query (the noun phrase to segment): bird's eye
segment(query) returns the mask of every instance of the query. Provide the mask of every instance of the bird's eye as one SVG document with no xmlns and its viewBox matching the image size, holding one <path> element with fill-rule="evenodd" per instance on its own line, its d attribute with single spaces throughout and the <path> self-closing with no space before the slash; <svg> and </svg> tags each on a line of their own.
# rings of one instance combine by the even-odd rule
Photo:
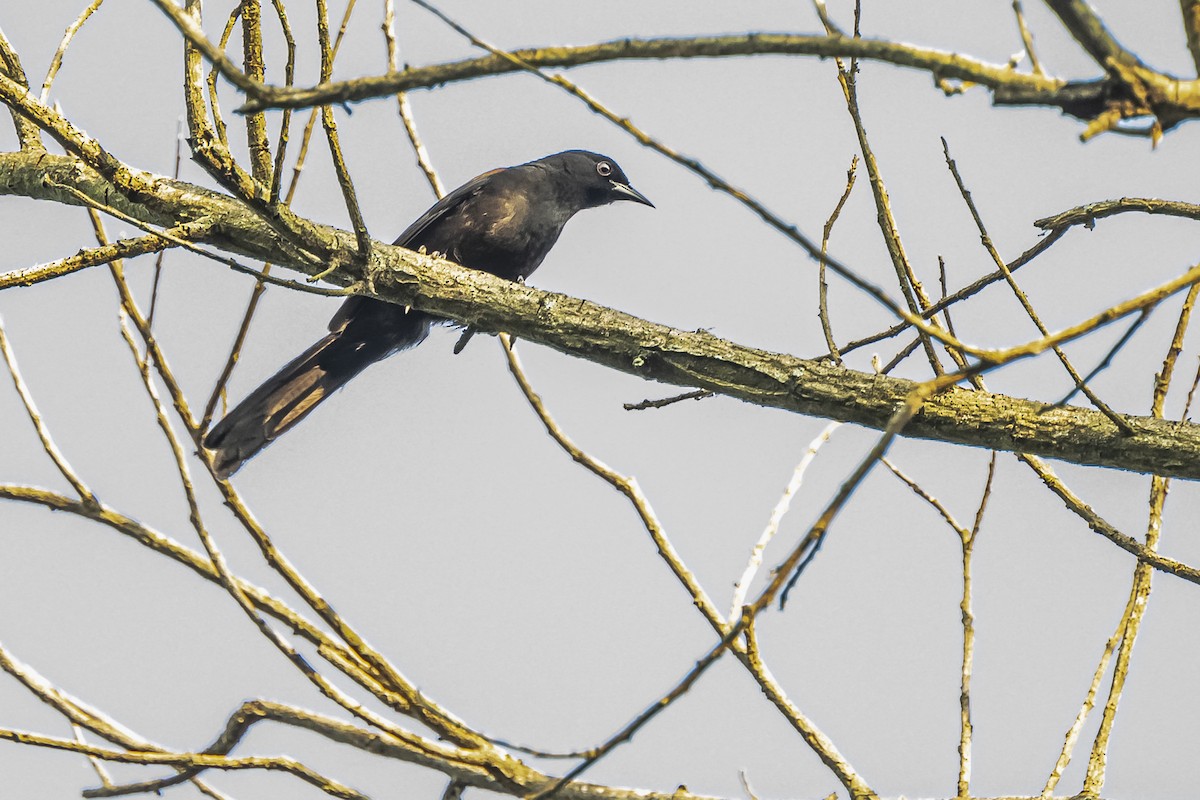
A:
<svg viewBox="0 0 1200 800">
<path fill-rule="evenodd" d="M 612 165 L 605 161 L 602 161 L 596 164 L 596 169 L 599 175 L 603 177 L 607 177 L 611 175 L 613 170 Z"/>
</svg>

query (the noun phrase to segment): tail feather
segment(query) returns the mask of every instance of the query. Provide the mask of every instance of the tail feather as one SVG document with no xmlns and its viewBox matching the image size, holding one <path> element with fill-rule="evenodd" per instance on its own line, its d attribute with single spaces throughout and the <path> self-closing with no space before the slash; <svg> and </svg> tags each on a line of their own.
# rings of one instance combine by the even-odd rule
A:
<svg viewBox="0 0 1200 800">
<path fill-rule="evenodd" d="M 205 435 L 203 445 L 213 452 L 214 469 L 220 477 L 227 478 L 251 458 L 313 411 L 317 406 L 369 365 L 399 350 L 414 346 L 425 338 L 433 321 L 429 315 L 367 298 L 353 297 L 348 300 L 331 325 L 332 331 L 286 365 L 244 399 Z"/>
<path fill-rule="evenodd" d="M 340 333 L 332 333 L 324 337 L 252 392 L 207 433 L 203 441 L 204 446 L 213 452 L 214 467 L 220 477 L 227 478 L 239 469 L 242 465 L 311 412 L 318 404 L 351 379 L 371 362 L 364 359 L 356 362 L 354 369 L 330 369 L 328 362 L 339 362 L 343 360 L 329 358 L 329 351 L 339 349 Z"/>
</svg>

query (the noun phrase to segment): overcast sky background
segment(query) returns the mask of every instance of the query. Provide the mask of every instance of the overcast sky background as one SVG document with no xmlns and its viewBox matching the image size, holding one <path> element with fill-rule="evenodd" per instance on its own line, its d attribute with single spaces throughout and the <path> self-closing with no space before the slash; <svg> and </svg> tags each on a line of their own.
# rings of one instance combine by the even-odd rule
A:
<svg viewBox="0 0 1200 800">
<path fill-rule="evenodd" d="M 340 611 L 429 695 L 479 730 L 551 751 L 593 747 L 673 684 L 714 641 L 622 498 L 569 460 L 546 435 L 509 377 L 497 342 L 482 335 L 455 358 L 456 331 L 437 330 L 422 347 L 372 368 L 234 478 L 275 542 Z M 705 328 L 741 344 L 813 357 L 825 351 L 816 315 L 816 265 L 751 214 L 533 76 L 513 74 L 411 95 L 417 125 L 448 188 L 488 169 L 575 147 L 609 153 L 658 209 L 626 204 L 580 214 L 530 282 L 684 329 Z M 958 538 L 898 480 L 878 468 L 854 496 L 784 613 L 770 612 L 759 625 L 768 664 L 793 698 L 879 793 L 952 797 L 957 766 L 960 571 Z M 336 714 L 253 630 L 225 593 L 104 528 L 13 503 L 0 505 L 0 642 L 62 687 L 159 743 L 196 751 L 210 742 L 242 700 L 260 696 Z M 945 136 L 1002 255 L 1010 259 L 1038 241 L 1031 221 L 1089 201 L 1136 195 L 1194 201 L 1200 128 L 1186 125 L 1160 142 L 1109 135 L 1081 145 L 1082 123 L 1045 109 L 993 109 L 981 89 L 946 99 L 923 73 L 863 63 L 859 102 L 911 262 L 933 294 L 942 255 L 954 289 L 993 269 L 944 163 L 939 136 Z M 1003 454 L 976 555 L 975 794 L 1039 793 L 1127 598 L 1134 561 L 1069 514 L 1012 455 Z M 530 378 L 569 435 L 619 471 L 637 476 L 686 563 L 722 607 L 792 469 L 826 422 L 718 398 L 633 414 L 620 404 L 675 392 L 526 343 L 519 346 Z M 606 64 L 571 70 L 570 78 L 663 141 L 703 162 L 815 237 L 841 193 L 856 144 L 832 63 L 799 56 Z M 115 294 L 107 270 L 0 293 L 0 310 L 26 379 L 60 447 L 104 502 L 197 548 L 174 469 L 117 326 Z M 762 797 L 821 797 L 840 788 L 734 661 L 717 665 L 683 700 L 586 775 L 595 782 L 741 797 L 740 769 Z M 149 2 L 107 2 L 78 35 L 51 94 L 69 118 L 129 164 L 170 175 L 181 107 L 179 35 Z M 1200 781 L 1200 587 L 1157 573 L 1110 752 L 1106 798 L 1192 798 Z M 500 47 L 590 43 L 618 37 L 820 29 L 806 2 L 443 2 L 441 8 Z M 1197 261 L 1200 231 L 1194 222 L 1128 215 L 1075 231 L 1017 277 L 1051 329 L 1071 323 L 1177 275 Z M 156 321 L 158 337 L 195 406 L 206 400 L 239 322 L 252 281 L 203 258 L 169 253 Z M 389 98 L 337 111 L 343 145 L 371 235 L 388 242 L 433 201 Z M 1010 2 L 866 2 L 863 34 L 945 48 L 1003 64 L 1020 46 Z M 438 797 L 443 778 L 265 724 L 252 732 L 239 754 L 287 752 L 376 798 Z M 321 334 L 338 301 L 274 288 L 267 292 L 230 390 L 237 400 Z M 58 259 L 93 243 L 83 210 L 0 196 L 0 270 Z M 985 480 L 988 452 L 900 440 L 892 457 L 969 524 Z M 1165 302 L 1093 388 L 1117 410 L 1144 414 L 1180 305 Z M 1192 76 L 1175 1 L 1099 4 L 1116 36 L 1157 67 Z M 0 744 L 2 797 L 68 798 L 98 782 L 87 761 L 74 755 Z M 878 435 L 843 426 L 818 458 L 766 561 L 781 559 Z M 83 2 L 6 3 L 0 23 L 38 85 L 62 34 Z M 1148 477 L 1055 464 L 1067 484 L 1128 535 L 1144 534 Z M 0 382 L 0 481 L 68 489 L 45 456 L 6 378 Z M 867 279 L 894 286 L 863 171 L 830 249 Z M 1007 289 L 997 284 L 955 313 L 960 337 L 986 346 L 1014 345 L 1037 335 Z M 402 59 L 420 66 L 474 55 L 468 44 L 419 7 L 397 3 Z M 337 79 L 383 72 L 382 2 L 360 2 L 336 67 Z M 307 218 L 349 227 L 323 141 L 315 139 L 294 207 Z M 1053 75 L 1088 78 L 1099 72 L 1038 2 L 1026 4 L 1040 56 Z M 1176 481 L 1167 505 L 1162 551 L 1189 564 L 1200 563 L 1197 486 Z M 1059 364 L 1043 356 L 988 375 L 992 391 L 1053 401 L 1070 387 Z M 209 525 L 239 574 L 271 587 L 280 586 L 201 478 Z M 834 278 L 829 300 L 836 338 L 844 342 L 891 324 L 887 312 Z M 67 725 L 10 679 L 0 680 L 0 726 L 70 737 Z M 238 799 L 311 798 L 319 792 L 288 777 L 249 773 L 209 776 Z M 288 4 L 301 48 L 297 84 L 313 84 L 318 70 L 310 4 Z M 1085 373 L 1124 330 L 1116 325 L 1067 349 Z M 1198 351 L 1189 339 L 1167 412 L 1178 416 Z M 1059 790 L 1077 792 L 1098 711 Z M 283 61 L 276 28 L 264 10 L 270 78 Z M 207 29 L 215 39 L 233 2 L 206 3 Z M 127 265 L 144 300 L 153 259 Z M 928 368 L 918 353 L 897 374 L 924 378 Z M 185 160 L 181 178 L 210 186 L 200 168 Z M 115 767 L 119 779 L 163 774 Z M 110 219 L 110 237 L 137 233 Z M 0 148 L 17 146 L 5 121 Z M 867 349 L 848 362 L 869 371 Z M 830 8 L 849 27 L 847 2 Z M 877 350 L 886 362 L 903 341 Z"/>
</svg>

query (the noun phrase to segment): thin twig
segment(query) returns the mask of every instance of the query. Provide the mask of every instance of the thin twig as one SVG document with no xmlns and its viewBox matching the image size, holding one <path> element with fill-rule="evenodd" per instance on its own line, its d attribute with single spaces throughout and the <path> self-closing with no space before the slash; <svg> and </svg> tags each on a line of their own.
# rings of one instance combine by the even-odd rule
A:
<svg viewBox="0 0 1200 800">
<path fill-rule="evenodd" d="M 877 214 L 878 224 L 897 278 L 897 282 L 911 315 L 916 316 L 929 309 L 930 304 L 905 252 L 886 188 L 863 123 L 857 97 L 857 59 L 852 59 L 848 70 L 839 58 L 835 58 L 837 77 L 854 127 L 868 175 Z M 936 376 L 944 372 L 929 331 L 922 327 L 918 332 L 931 369 Z M 856 1 L 854 36 L 858 38 L 861 16 L 861 4 Z M 933 327 L 937 327 L 935 319 L 930 318 Z"/>
<path fill-rule="evenodd" d="M 697 390 L 659 399 L 648 399 L 635 403 L 623 403 L 624 410 L 633 411 L 662 408 L 680 402 L 688 400 L 701 400 L 715 395 L 711 390 Z"/>
<path fill-rule="evenodd" d="M 494 46 L 479 38 L 425 0 L 411 0 L 416 4 L 428 10 L 450 27 L 476 45 L 578 98 L 593 111 L 633 137 L 639 144 L 659 153 L 700 177 L 713 189 L 729 195 L 756 214 L 763 221 L 801 247 L 816 262 L 824 261 L 828 268 L 867 294 L 898 317 L 910 323 L 925 335 L 945 341 L 945 333 L 893 301 L 882 288 L 865 280 L 847 266 L 827 254 L 822 256 L 820 248 L 793 224 L 785 221 L 756 199 L 723 179 L 696 159 L 685 156 L 654 138 L 631 122 L 629 118 L 618 115 L 577 85 L 560 75 L 551 75 L 519 56 Z M 963 342 L 944 342 L 963 349 Z"/>
<path fill-rule="evenodd" d="M 1046 74 L 1035 52 L 1032 36 L 1027 26 L 1022 6 L 1021 0 L 1012 0 L 1012 5 L 1024 49 L 1029 58 L 1033 72 L 1039 76 L 1045 76 Z"/>
<path fill-rule="evenodd" d="M 1184 408 L 1181 416 L 1180 425 L 1185 424 L 1189 419 L 1190 410 L 1198 386 L 1200 386 L 1200 359 L 1198 359 L 1196 372 L 1188 392 Z"/>
<path fill-rule="evenodd" d="M 931 317 L 955 304 L 973 296 L 992 284 L 1004 279 L 1004 271 L 996 270 L 934 303 L 922 315 L 926 317 Z M 1064 236 L 1068 228 L 1055 229 L 1015 259 L 1007 264 L 1009 270 L 1014 271 L 1027 264 L 1043 253 Z M 851 351 L 897 335 L 910 327 L 907 322 L 900 322 L 883 331 L 848 343 L 840 348 L 842 356 Z"/>
<path fill-rule="evenodd" d="M 1110 689 L 1089 759 L 1083 786 L 1083 793 L 1097 797 L 1105 782 L 1109 742 L 1119 703 L 1127 677 L 1134 644 L 1148 604 L 1153 572 L 1146 564 L 1139 562 L 1135 568 L 1129 603 L 1131 607 L 1123 629 L 1121 643 L 1117 652 Z M 1166 399 L 1200 288 L 1199 284 L 1192 286 L 1185 299 L 1162 368 L 1157 375 L 1153 390 L 1152 415 L 1156 418 L 1163 418 Z M 1156 550 L 1161 534 L 1163 513 L 1171 479 L 1153 474 L 1151 481 L 1145 546 L 1150 551 Z"/>
<path fill-rule="evenodd" d="M 1049 335 L 1049 330 L 1042 322 L 1025 293 L 1020 288 L 993 244 L 981 216 L 949 150 L 947 140 L 942 136 L 943 153 L 948 167 L 980 235 L 982 245 L 1002 273 L 1011 290 L 1039 332 L 1043 337 Z M 1088 381 L 1098 373 L 1124 344 L 1141 322 L 1136 322 L 1099 367 L 1085 378 L 1081 377 L 1060 347 L 1051 348 L 1072 380 L 1075 388 L 1069 398 L 1077 391 L 1081 391 L 1093 405 L 1126 435 L 1134 435 L 1134 429 L 1094 393 L 1088 385 Z M 1142 322 L 1147 314 L 1143 311 Z M 1058 405 L 1066 404 L 1064 399 Z"/>
<path fill-rule="evenodd" d="M 88 756 L 88 760 L 100 780 L 103 787 L 107 789 L 113 787 L 114 784 L 108 771 L 101 760 L 93 756 Z M 81 744 L 87 745 L 87 743 L 83 728 L 76 723 L 72 723 L 71 728 L 74 739 Z"/>
<path fill-rule="evenodd" d="M 1110 366 L 1116 355 L 1121 351 L 1134 335 L 1149 318 L 1156 307 L 1151 306 L 1144 309 L 1140 313 L 1111 347 L 1107 350 L 1105 355 L 1087 375 L 1083 376 L 1078 385 L 1057 402 L 1053 403 L 1050 407 L 1061 407 L 1066 405 L 1081 391 L 1087 394 L 1090 390 L 1087 385 L 1098 375 Z M 1114 412 L 1105 414 L 1117 424 L 1120 429 L 1130 435 L 1135 433 L 1132 427 Z M 1097 405 L 1098 410 L 1104 411 L 1104 407 Z"/>
<path fill-rule="evenodd" d="M 855 183 L 858 157 L 855 153 L 846 174 L 846 185 L 842 195 L 823 227 L 818 278 L 818 307 L 819 317 L 830 357 L 837 363 L 841 363 L 841 355 L 834 340 L 827 303 L 828 286 L 826 280 L 826 268 L 825 259 L 832 230 L 848 199 Z"/>
<path fill-rule="evenodd" d="M 30 87 L 19 56 L 0 28 L 0 76 L 6 77 L 27 94 Z M 45 148 L 41 140 L 39 127 L 35 121 L 22 114 L 10 104 L 9 108 L 21 150 L 27 152 L 44 152 Z"/>
<path fill-rule="evenodd" d="M 888 374 L 920 347 L 922 339 L 918 336 L 909 341 L 901 350 L 897 352 L 889 362 L 878 369 L 879 374 Z"/>
<path fill-rule="evenodd" d="M 165 250 L 160 250 L 155 260 L 149 307 L 147 315 L 147 322 L 152 328 L 157 306 Z M 173 174 L 175 180 L 179 180 L 182 158 L 182 146 L 185 138 L 182 118 L 180 118 L 177 125 Z"/>
<path fill-rule="evenodd" d="M 969 797 L 972 760 L 973 725 L 971 711 L 971 681 L 972 677 L 975 635 L 975 618 L 972 606 L 972 564 L 973 550 L 991 493 L 996 472 L 997 455 L 994 450 L 990 457 L 986 481 L 971 530 L 960 536 L 962 559 L 963 591 L 960 606 L 963 631 L 963 647 L 960 680 L 960 730 L 958 792 L 958 797 Z"/>
<path fill-rule="evenodd" d="M 259 271 L 230 258 L 208 251 L 173 233 L 168 229 L 157 229 L 150 225 L 109 205 L 96 201 L 88 195 L 70 186 L 51 182 L 50 185 L 73 196 L 91 210 L 102 212 L 133 225 L 165 241 L 227 266 L 238 272 L 250 275 L 273 284 L 308 293 L 323 296 L 344 297 L 354 293 L 346 289 L 334 289 L 310 285 L 301 282 L 265 276 Z M 203 230 L 207 226 L 211 226 L 213 220 L 203 219 L 195 222 L 184 228 L 185 232 L 198 228 Z M 109 263 L 112 259 L 106 259 L 105 263 Z"/>
<path fill-rule="evenodd" d="M 19 682 L 35 697 L 67 719 L 76 733 L 76 740 L 83 743 L 79 730 L 87 730 L 128 750 L 166 753 L 167 749 L 137 735 L 102 712 L 74 698 L 54 685 L 30 666 L 20 662 L 0 644 L 0 668 Z M 197 777 L 191 780 L 199 791 L 218 800 L 227 800 Z M 105 787 L 111 785 L 111 779 L 106 780 L 106 772 L 95 756 L 89 756 Z M 83 795 L 88 796 L 92 790 L 84 790 Z"/>
<path fill-rule="evenodd" d="M 353 228 L 358 248 L 357 257 L 366 263 L 371 249 L 371 238 L 365 224 L 350 174 L 343 155 L 338 136 L 336 122 L 332 105 L 321 108 L 321 117 L 336 174 Z M 321 80 L 326 83 L 331 79 L 333 64 L 333 52 L 329 35 L 327 0 L 317 0 L 317 25 L 321 58 Z M 354 4 L 354 0 L 350 0 L 347 9 L 347 15 Z M 336 268 L 331 265 L 330 271 Z"/>
<path fill-rule="evenodd" d="M 52 280 L 88 268 L 108 263 L 115 259 L 129 258 L 161 251 L 178 245 L 156 232 L 145 236 L 119 240 L 108 245 L 85 249 L 71 256 L 52 262 L 0 274 L 0 290 L 21 286 L 29 286 L 43 281 Z M 202 239 L 213 227 L 210 220 L 199 220 L 164 230 L 165 235 L 175 238 L 193 240 Z"/>
<path fill-rule="evenodd" d="M 501 333 L 498 337 L 506 355 L 509 369 L 526 399 L 543 424 L 549 434 L 572 459 L 627 497 L 662 556 L 690 596 L 692 601 L 715 629 L 720 630 L 724 627 L 724 619 L 713 602 L 684 563 L 670 542 L 661 523 L 635 478 L 621 474 L 582 449 L 561 429 L 546 408 L 541 398 L 534 390 L 525 374 L 515 347 L 507 334 Z"/>
<path fill-rule="evenodd" d="M 49 737 L 8 729 L 0 728 L 0 739 L 22 744 L 78 753 L 120 763 L 147 765 L 193 766 L 223 770 L 242 770 L 257 769 L 289 773 L 314 786 L 329 795 L 347 800 L 370 800 L 366 796 L 317 772 L 287 756 L 234 758 L 196 753 L 117 751 L 64 739 Z"/>
<path fill-rule="evenodd" d="M 948 286 L 945 259 L 939 254 L 938 258 L 939 274 L 939 282 L 941 290 L 941 296 L 940 300 L 945 300 L 948 293 Z M 943 317 L 947 330 L 957 338 L 957 335 L 951 315 L 949 305 L 943 309 Z"/>
<path fill-rule="evenodd" d="M 252 80 L 261 83 L 264 78 L 265 67 L 263 57 L 261 15 L 261 0 L 241 0 L 239 7 L 242 26 L 243 64 L 246 75 Z M 262 184 L 271 186 L 274 182 L 272 174 L 273 166 L 269 140 L 267 134 L 265 113 L 245 114 L 245 128 L 253 178 Z"/>
<path fill-rule="evenodd" d="M 1057 785 L 1070 762 L 1081 731 L 1095 705 L 1095 700 L 1104 675 L 1118 644 L 1121 640 L 1134 606 L 1134 600 L 1132 596 L 1127 602 L 1114 632 L 1106 642 L 1081 707 L 1065 736 L 1063 746 L 1040 795 L 1043 800 L 1050 800 Z"/>
<path fill-rule="evenodd" d="M 53 440 L 22 377 L 14 354 L 9 343 L 2 319 L 0 319 L 0 349 L 11 378 L 28 416 L 46 453 L 58 470 L 74 489 L 84 505 L 95 505 L 97 501 L 91 490 L 70 465 Z"/>
<path fill-rule="evenodd" d="M 826 443 L 841 423 L 832 421 L 810 443 L 803 456 L 795 468 L 787 485 L 772 511 L 766 527 L 753 547 L 746 567 L 735 584 L 728 623 L 733 625 L 741 613 L 749 587 L 762 563 L 764 550 L 778 530 L 779 526 L 790 507 L 792 499 L 802 484 L 804 475 L 823 444 Z"/>
<path fill-rule="evenodd" d="M 274 283 L 276 279 L 270 278 L 271 262 L 264 262 L 250 295 L 242 319 L 225 363 L 206 402 L 200 424 L 200 430 L 207 430 L 214 416 L 218 404 L 224 396 L 233 371 L 237 364 L 260 300 L 268 283 Z M 300 147 L 292 171 L 283 205 L 289 207 L 293 202 L 320 110 L 313 108 L 310 113 L 302 134 Z M 271 193 L 272 202 L 279 202 L 279 185 L 283 171 L 283 157 L 286 151 L 289 113 L 281 124 L 280 137 L 274 169 Z M 295 44 L 285 10 L 278 0 L 273 0 L 288 46 L 288 60 L 286 68 L 287 82 L 291 82 L 294 71 Z M 348 3 L 337 36 L 332 46 L 332 57 L 336 59 L 354 4 Z"/>
<path fill-rule="evenodd" d="M 40 101 L 45 105 L 48 101 L 49 93 L 53 82 L 60 68 L 67 49 L 75 35 L 88 18 L 99 8 L 104 0 L 93 0 L 66 29 L 58 47 L 53 56 L 42 86 Z"/>
<path fill-rule="evenodd" d="M 272 168 L 272 178 L 269 199 L 270 204 L 275 204 L 279 201 L 293 109 L 285 109 L 281 115 L 276 148 L 275 161 Z M 296 44 L 282 0 L 271 0 L 285 40 L 286 56 L 284 69 L 285 86 L 290 87 L 294 84 Z M 334 45 L 335 55 L 341 38 L 341 33 Z M 315 119 L 316 110 L 309 116 Z"/>
<path fill-rule="evenodd" d="M 208 71 L 206 82 L 208 93 L 208 101 L 214 130 L 219 140 L 223 145 L 228 146 L 228 130 L 221 111 L 218 92 L 218 82 L 219 70 L 214 67 Z M 242 13 L 243 4 L 239 2 L 231 9 L 217 46 L 224 52 Z"/>
<path fill-rule="evenodd" d="M 398 112 L 410 142 L 419 167 L 422 171 L 436 196 L 440 199 L 446 194 L 445 187 L 432 164 L 428 153 L 418 133 L 406 91 L 396 92 L 396 97 Z M 387 54 L 389 72 L 399 72 L 398 48 L 395 33 L 395 23 L 394 0 L 385 0 L 384 22 L 382 26 Z"/>
</svg>

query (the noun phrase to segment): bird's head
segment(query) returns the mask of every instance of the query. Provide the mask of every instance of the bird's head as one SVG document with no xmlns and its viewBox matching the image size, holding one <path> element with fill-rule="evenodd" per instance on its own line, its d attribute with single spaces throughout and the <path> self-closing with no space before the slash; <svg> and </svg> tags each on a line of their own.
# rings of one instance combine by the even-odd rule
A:
<svg viewBox="0 0 1200 800">
<path fill-rule="evenodd" d="M 581 192 L 582 208 L 592 208 L 623 200 L 631 201 L 655 207 L 647 198 L 631 186 L 627 177 L 616 161 L 602 154 L 580 150 L 572 150 L 548 156 L 534 163 L 561 174 L 572 190 Z"/>
</svg>

